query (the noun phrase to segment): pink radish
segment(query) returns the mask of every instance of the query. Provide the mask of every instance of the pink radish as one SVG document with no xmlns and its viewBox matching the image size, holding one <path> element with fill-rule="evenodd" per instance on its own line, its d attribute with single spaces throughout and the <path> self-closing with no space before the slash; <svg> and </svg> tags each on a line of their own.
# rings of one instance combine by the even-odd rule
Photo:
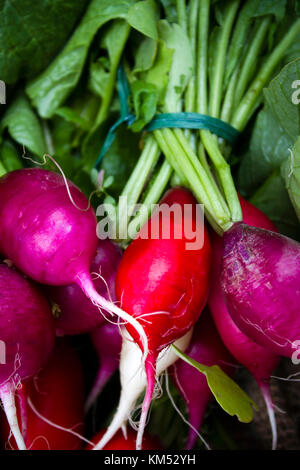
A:
<svg viewBox="0 0 300 470">
<path fill-rule="evenodd" d="M 54 344 L 54 326 L 50 306 L 45 298 L 33 283 L 23 277 L 20 273 L 4 264 L 0 264 L 0 317 L 1 347 L 4 352 L 4 359 L 0 365 L 0 397 L 11 429 L 19 449 L 26 449 L 23 437 L 20 431 L 16 414 L 15 399 L 15 390 L 26 380 L 38 373 L 41 368 L 49 358 Z"/>
<path fill-rule="evenodd" d="M 188 411 L 190 428 L 185 449 L 189 450 L 194 447 L 198 434 L 202 424 L 207 406 L 212 399 L 213 395 L 208 386 L 206 377 L 196 369 L 180 359 L 174 364 L 170 370 L 170 375 L 176 386 L 183 397 L 186 403 Z M 218 365 L 229 375 L 233 375 L 234 369 L 234 360 L 222 342 L 207 310 L 196 323 L 191 341 L 186 351 L 187 355 L 198 362 L 207 366 Z"/>
<path fill-rule="evenodd" d="M 269 383 L 271 374 L 278 364 L 280 357 L 267 349 L 260 346 L 243 333 L 234 322 L 228 312 L 221 286 L 220 279 L 223 248 L 222 239 L 213 233 L 212 237 L 214 266 L 209 298 L 209 306 L 218 330 L 225 345 L 238 362 L 242 364 L 252 373 L 258 384 L 262 392 L 267 408 L 271 425 L 273 438 L 272 447 L 274 450 L 277 445 L 277 434 L 275 418 Z M 250 203 L 239 197 L 245 223 L 269 230 L 277 231 L 275 225 L 259 210 Z"/>
<path fill-rule="evenodd" d="M 145 371 L 142 365 L 142 353 L 140 349 L 126 330 L 123 333 L 123 338 L 120 362 L 120 372 L 121 394 L 117 410 L 112 421 L 106 431 L 96 445 L 93 450 L 103 449 L 110 441 L 120 429 L 125 427 L 127 422 L 135 408 L 136 401 L 143 392 L 147 386 L 147 379 Z M 179 358 L 171 347 L 167 347 L 159 353 L 156 363 L 155 377 L 157 378 L 170 366 Z M 180 350 L 185 351 L 191 339 L 192 333 L 192 329 L 174 343 Z"/>
<path fill-rule="evenodd" d="M 73 284 L 66 286 L 49 287 L 48 294 L 52 301 L 55 302 L 60 314 L 56 322 L 56 333 L 58 336 L 69 335 L 74 335 L 86 333 L 101 325 L 105 322 L 105 318 L 99 314 L 99 309 L 86 296 L 77 284 Z M 97 251 L 91 266 L 91 271 L 95 277 L 94 284 L 97 291 L 105 298 L 109 300 L 115 301 L 115 281 L 116 271 L 121 258 L 121 250 L 116 244 L 107 239 L 98 242 Z"/>
<path fill-rule="evenodd" d="M 147 389 L 142 409 L 137 440 L 137 449 L 141 448 L 142 438 L 155 384 L 155 365 L 159 352 L 191 329 L 199 317 L 207 299 L 210 279 L 211 261 L 211 249 L 207 231 L 202 220 L 198 220 L 196 211 L 197 205 L 193 196 L 187 189 L 175 188 L 166 193 L 160 204 L 160 208 L 169 210 L 175 206 L 181 213 L 182 217 L 169 217 L 168 211 L 155 211 L 149 220 L 142 228 L 137 237 L 124 252 L 118 271 L 116 281 L 116 289 L 117 297 L 121 302 L 123 308 L 142 324 L 147 336 L 149 350 L 147 351 L 145 368 L 147 377 Z M 135 330 L 127 325 L 128 331 L 145 354 L 144 348 Z M 203 233 L 203 243 L 195 249 L 189 249 L 189 244 L 195 242 L 197 235 Z M 166 222 L 170 228 L 167 238 L 163 232 Z M 148 233 L 156 233 L 156 237 L 149 238 Z M 189 226 L 189 234 L 184 232 Z"/>
<path fill-rule="evenodd" d="M 236 223 L 229 231 L 224 234 L 224 246 L 223 265 L 221 279 L 229 313 L 240 329 L 249 337 L 275 354 L 292 357 L 299 347 L 300 330 L 300 244 L 295 241 L 277 233 L 249 226 L 242 223 Z"/>
<path fill-rule="evenodd" d="M 74 185 L 56 173 L 38 168 L 17 170 L 9 173 L 0 178 L 0 253 L 11 259 L 18 268 L 33 279 L 44 284 L 60 286 L 76 283 L 93 303 L 130 323 L 136 331 L 137 336 L 144 346 L 146 357 L 148 350 L 147 338 L 141 324 L 133 317 L 112 302 L 107 300 L 96 291 L 90 275 L 90 267 L 95 256 L 97 246 L 96 225 L 96 218 L 92 208 L 87 208 L 88 202 L 82 192 Z"/>
<path fill-rule="evenodd" d="M 95 382 L 89 395 L 85 407 L 87 412 L 100 394 L 104 387 L 111 377 L 117 370 L 119 366 L 122 341 L 118 326 L 107 323 L 96 329 L 91 334 L 91 338 L 98 356 L 99 367 Z"/>
</svg>

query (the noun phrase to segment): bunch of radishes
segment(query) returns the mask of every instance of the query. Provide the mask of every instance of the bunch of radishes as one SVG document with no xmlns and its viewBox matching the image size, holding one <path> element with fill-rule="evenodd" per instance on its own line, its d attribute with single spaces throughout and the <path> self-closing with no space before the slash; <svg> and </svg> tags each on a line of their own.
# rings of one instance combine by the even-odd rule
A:
<svg viewBox="0 0 300 470">
<path fill-rule="evenodd" d="M 212 395 L 203 376 L 188 364 L 176 360 L 177 356 L 170 346 L 174 342 L 192 358 L 206 365 L 220 364 L 224 369 L 234 362 L 232 356 L 251 371 L 262 389 L 267 403 L 273 430 L 273 448 L 276 444 L 276 430 L 268 383 L 280 355 L 290 356 L 294 351 L 293 344 L 300 336 L 299 306 L 300 247 L 298 243 L 277 233 L 275 227 L 262 213 L 241 199 L 245 223 L 237 222 L 225 233 L 223 241 L 215 235 L 210 236 L 206 227 L 196 219 L 196 201 L 189 190 L 177 187 L 168 191 L 161 202 L 170 207 L 174 204 L 193 208 L 179 220 L 171 216 L 169 237 L 162 234 L 163 214 L 156 211 L 124 252 L 110 241 L 97 241 L 95 215 L 81 191 L 58 174 L 37 168 L 17 170 L 0 178 L 0 252 L 3 260 L 0 265 L 0 323 L 1 339 L 6 346 L 6 363 L 0 365 L 1 386 L 0 397 L 18 449 L 39 448 L 39 442 L 47 448 L 75 448 L 84 440 L 83 385 L 78 359 L 66 344 L 54 344 L 54 335 L 78 334 L 92 331 L 93 341 L 99 354 L 100 369 L 86 406 L 90 406 L 113 372 L 119 367 L 122 388 L 119 406 L 107 431 L 89 445 L 93 449 L 102 449 L 122 427 L 123 431 L 139 397 L 146 388 L 137 434 L 136 449 L 142 449 L 144 429 L 158 376 L 173 364 L 170 374 L 186 401 L 191 425 L 187 447 L 193 446 L 203 418 L 205 408 Z M 193 250 L 187 249 L 187 242 L 192 243 L 182 228 L 187 222 L 194 232 L 203 231 L 203 245 Z M 143 236 L 154 228 L 158 236 L 154 238 Z M 210 311 L 199 319 L 208 299 Z M 219 337 L 213 324 L 212 317 L 219 332 Z M 15 391 L 19 400 L 16 408 Z"/>
</svg>

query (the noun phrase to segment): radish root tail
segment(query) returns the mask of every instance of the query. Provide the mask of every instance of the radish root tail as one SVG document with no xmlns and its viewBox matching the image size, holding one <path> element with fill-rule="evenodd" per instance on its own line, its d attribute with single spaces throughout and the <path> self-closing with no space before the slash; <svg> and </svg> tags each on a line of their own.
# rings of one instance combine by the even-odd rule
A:
<svg viewBox="0 0 300 470">
<path fill-rule="evenodd" d="M 273 403 L 270 391 L 270 387 L 269 383 L 266 383 L 258 382 L 259 387 L 263 396 L 266 406 L 268 414 L 271 427 L 272 435 L 272 450 L 276 450 L 277 446 L 277 429 L 276 420 Z"/>
<path fill-rule="evenodd" d="M 19 450 L 27 450 L 19 425 L 17 417 L 17 414 L 15 402 L 15 389 L 14 385 L 10 382 L 9 382 L 1 386 L 0 391 L 0 398 L 2 402 L 4 410 L 12 433 L 15 439 L 17 446 Z"/>
</svg>

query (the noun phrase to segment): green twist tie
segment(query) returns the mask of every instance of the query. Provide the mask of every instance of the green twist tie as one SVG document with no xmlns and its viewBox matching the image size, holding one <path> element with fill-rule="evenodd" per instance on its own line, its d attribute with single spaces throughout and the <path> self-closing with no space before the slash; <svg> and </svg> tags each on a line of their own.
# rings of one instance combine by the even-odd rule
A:
<svg viewBox="0 0 300 470">
<path fill-rule="evenodd" d="M 234 145 L 240 133 L 240 132 L 229 124 L 219 119 L 206 115 L 201 114 L 194 112 L 180 112 L 178 113 L 165 113 L 157 114 L 144 129 L 149 132 L 157 129 L 166 128 L 199 129 L 208 130 L 227 141 L 232 145 Z M 115 139 L 117 128 L 122 124 L 127 122 L 129 126 L 135 121 L 136 117 L 130 113 L 129 104 L 130 89 L 126 75 L 122 66 L 119 66 L 117 76 L 117 83 L 120 106 L 120 117 L 110 128 L 107 135 L 95 164 L 95 168 L 98 168 L 104 156 L 107 152 Z"/>
</svg>

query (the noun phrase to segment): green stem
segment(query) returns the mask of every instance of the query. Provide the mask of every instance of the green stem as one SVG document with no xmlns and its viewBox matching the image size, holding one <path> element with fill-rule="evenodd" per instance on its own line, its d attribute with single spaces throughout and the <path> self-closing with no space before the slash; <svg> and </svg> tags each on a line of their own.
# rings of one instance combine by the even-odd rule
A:
<svg viewBox="0 0 300 470">
<path fill-rule="evenodd" d="M 126 22 L 126 26 L 123 33 L 123 37 L 118 51 L 115 55 L 113 63 L 112 62 L 107 84 L 107 86 L 103 97 L 99 111 L 96 118 L 95 123 L 93 130 L 97 129 L 101 123 L 105 121 L 108 115 L 111 102 L 114 93 L 118 66 L 130 33 L 131 28 Z"/>
<path fill-rule="evenodd" d="M 231 77 L 228 85 L 223 104 L 222 103 L 221 120 L 222 120 L 226 122 L 229 122 L 233 111 L 233 106 L 235 101 L 236 91 L 236 84 L 238 77 L 239 72 L 239 68 L 237 67 Z"/>
<path fill-rule="evenodd" d="M 210 0 L 201 0 L 200 4 L 198 20 L 199 25 L 198 34 L 198 50 L 197 73 L 197 112 L 203 114 L 207 114 L 208 91 L 207 88 L 208 87 L 207 80 L 208 58 L 208 45 L 209 23 L 210 4 Z"/>
<path fill-rule="evenodd" d="M 144 148 L 134 169 L 121 194 L 121 196 L 126 196 L 127 198 L 128 204 L 135 204 L 138 200 L 140 196 L 151 171 L 155 166 L 158 160 L 160 153 L 159 148 L 154 138 L 150 134 L 147 138 Z"/>
<path fill-rule="evenodd" d="M 289 31 L 277 46 L 271 54 L 268 59 L 262 67 L 247 92 L 234 114 L 231 123 L 232 126 L 241 131 L 244 129 L 250 117 L 263 88 L 269 80 L 274 70 L 282 58 L 285 52 L 295 38 L 300 32 L 300 19 L 298 19 L 292 26 Z"/>
<path fill-rule="evenodd" d="M 182 27 L 186 34 L 187 32 L 187 17 L 185 0 L 176 0 L 177 12 L 178 20 L 178 24 Z"/>
<path fill-rule="evenodd" d="M 202 142 L 200 142 L 198 147 L 199 147 L 198 153 L 199 155 L 199 159 L 209 178 L 213 186 L 215 191 L 219 196 L 220 203 L 221 203 L 225 212 L 229 212 L 223 197 L 218 187 L 214 178 L 206 157 L 206 153 Z"/>
<path fill-rule="evenodd" d="M 172 131 L 169 129 L 163 129 L 154 131 L 155 138 L 169 162 L 180 175 L 183 175 L 189 186 L 193 191 L 196 197 L 204 206 L 206 211 L 215 221 L 218 226 L 224 231 L 228 230 L 232 224 L 230 217 L 226 211 L 224 211 L 223 206 L 219 199 L 219 197 L 209 179 L 197 156 L 190 147 L 189 143 L 185 138 L 182 130 L 176 129 Z"/>
<path fill-rule="evenodd" d="M 224 73 L 226 58 L 227 49 L 233 24 L 239 5 L 239 0 L 234 0 L 228 7 L 225 19 L 221 29 L 221 33 L 219 41 L 219 46 L 217 51 L 216 60 L 211 85 L 210 113 L 211 116 L 218 118 L 220 111 L 222 97 Z"/>
<path fill-rule="evenodd" d="M 138 201 L 148 178 L 156 164 L 160 154 L 159 148 L 154 138 L 150 135 L 149 135 L 143 150 L 135 167 L 120 196 L 125 197 L 128 208 L 135 205 Z M 119 202 L 119 209 L 118 207 L 120 227 L 127 229 L 130 216 L 127 212 L 122 210 Z"/>
<path fill-rule="evenodd" d="M 196 91 L 195 73 L 196 65 L 196 50 L 197 28 L 197 20 L 199 5 L 199 0 L 191 0 L 190 5 L 190 10 L 188 30 L 190 40 L 194 66 L 194 71 L 192 76 L 189 82 L 185 96 L 185 111 L 190 112 L 195 111 Z"/>
<path fill-rule="evenodd" d="M 172 174 L 173 170 L 167 160 L 164 160 L 159 171 L 156 176 L 154 182 L 148 190 L 145 198 L 143 201 L 143 205 L 146 209 L 147 212 L 143 211 L 137 214 L 131 221 L 128 226 L 128 233 L 129 233 L 139 226 L 141 227 L 147 220 L 151 214 L 153 205 L 158 203 L 169 181 Z"/>
<path fill-rule="evenodd" d="M 259 53 L 262 49 L 265 37 L 270 24 L 270 17 L 267 17 L 260 20 L 260 24 L 255 32 L 253 40 L 251 41 L 251 45 L 247 53 L 247 55 L 239 76 L 239 78 L 235 92 L 235 103 L 239 103 L 242 98 L 244 94 L 252 72 L 256 64 Z"/>
<path fill-rule="evenodd" d="M 216 169 L 217 175 L 225 195 L 225 197 L 231 213 L 231 218 L 233 222 L 242 221 L 242 214 L 240 204 L 232 177 L 230 167 L 224 158 L 220 150 L 217 142 L 214 135 L 210 131 L 202 130 L 200 133 L 202 142 L 210 157 Z"/>
</svg>

